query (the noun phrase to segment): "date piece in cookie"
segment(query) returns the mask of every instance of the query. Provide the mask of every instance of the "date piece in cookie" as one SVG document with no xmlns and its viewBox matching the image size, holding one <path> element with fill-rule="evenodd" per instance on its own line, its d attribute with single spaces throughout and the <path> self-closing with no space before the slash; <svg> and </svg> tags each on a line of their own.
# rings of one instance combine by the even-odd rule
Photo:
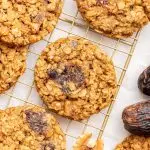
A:
<svg viewBox="0 0 150 150">
<path fill-rule="evenodd" d="M 50 32 L 52 32 L 52 31 L 56 25 L 57 21 L 62 9 L 62 0 L 1 0 L 0 5 L 0 40 L 9 44 L 13 45 L 17 45 L 21 46 L 36 42 L 40 40 Z"/>
<path fill-rule="evenodd" d="M 73 150 L 103 150 L 103 141 L 99 139 L 95 142 L 90 139 L 92 135 L 93 134 L 87 133 L 78 138 L 74 146 L 73 145 Z"/>
<path fill-rule="evenodd" d="M 0 112 L 0 149 L 3 150 L 65 150 L 65 138 L 64 134 L 53 116 L 45 111 L 45 109 L 33 106 L 24 106 L 20 107 L 17 107 L 9 108 L 5 110 Z"/>
<path fill-rule="evenodd" d="M 84 19 L 85 20 L 89 23 L 90 27 L 92 28 L 96 31 L 104 35 L 115 38 L 125 38 L 131 36 L 133 33 L 137 31 L 149 22 L 150 16 L 150 1 L 148 0 L 76 0 L 80 12 Z"/>
<path fill-rule="evenodd" d="M 84 119 L 95 113 L 98 113 L 100 110 L 109 105 L 114 96 L 116 89 L 116 77 L 114 67 L 112 62 L 110 58 L 101 50 L 97 46 L 93 45 L 90 41 L 80 38 L 76 37 L 70 37 L 61 39 L 51 44 L 43 51 L 36 64 L 35 71 L 35 81 L 38 92 L 41 97 L 49 109 L 53 110 L 59 114 L 70 118 L 75 120 L 79 120 Z"/>
<path fill-rule="evenodd" d="M 118 145 L 117 146 L 115 149 L 116 150 L 150 150 L 150 137 L 146 137 L 142 136 L 130 135 L 132 136 L 127 137 L 123 142 Z"/>
<path fill-rule="evenodd" d="M 15 47 L 11 48 L 4 44 L 5 43 L 0 42 L 0 94 L 12 87 L 17 81 L 20 76 L 24 73 L 26 66 L 26 60 L 28 48 L 26 47 Z"/>
</svg>

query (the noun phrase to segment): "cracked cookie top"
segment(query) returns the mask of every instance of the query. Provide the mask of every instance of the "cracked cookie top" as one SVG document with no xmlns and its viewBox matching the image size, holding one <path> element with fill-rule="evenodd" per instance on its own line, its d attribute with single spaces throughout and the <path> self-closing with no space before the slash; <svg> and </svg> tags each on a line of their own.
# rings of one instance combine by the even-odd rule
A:
<svg viewBox="0 0 150 150">
<path fill-rule="evenodd" d="M 137 31 L 149 22 L 150 16 L 150 1 L 148 0 L 98 0 L 76 0 L 77 2 L 78 7 L 84 19 L 89 23 L 90 27 L 94 29 L 96 31 L 107 36 L 115 38 L 123 38 L 131 36 L 135 31 Z"/>
<path fill-rule="evenodd" d="M 9 44 L 13 45 L 17 45 L 21 46 L 36 42 L 36 41 L 40 40 L 50 32 L 53 30 L 56 24 L 62 8 L 62 1 L 60 0 L 1 0 L 0 5 L 0 40 Z"/>
<path fill-rule="evenodd" d="M 65 150 L 65 138 L 63 133 L 55 119 L 52 115 L 48 113 L 42 108 L 37 107 L 33 106 L 24 106 L 20 107 L 8 108 L 0 113 L 0 149 L 3 150 L 5 149 L 10 150 L 14 150 L 18 149 L 21 150 Z"/>
<path fill-rule="evenodd" d="M 20 76 L 23 74 L 26 68 L 26 59 L 28 48 L 26 47 L 12 47 L 14 48 L 9 47 L 5 44 L 1 42 L 0 43 L 0 94 L 7 90 L 15 84 Z"/>
<path fill-rule="evenodd" d="M 79 120 L 84 119 L 95 113 L 98 113 L 101 109 L 105 107 L 110 103 L 114 96 L 116 88 L 116 79 L 114 67 L 112 62 L 110 58 L 101 50 L 96 46 L 89 41 L 81 38 L 75 37 L 70 37 L 61 39 L 51 44 L 43 51 L 41 55 L 37 61 L 35 68 L 35 81 L 37 89 L 41 97 L 49 109 L 53 110 L 59 114 L 70 118 L 75 120 Z"/>
</svg>

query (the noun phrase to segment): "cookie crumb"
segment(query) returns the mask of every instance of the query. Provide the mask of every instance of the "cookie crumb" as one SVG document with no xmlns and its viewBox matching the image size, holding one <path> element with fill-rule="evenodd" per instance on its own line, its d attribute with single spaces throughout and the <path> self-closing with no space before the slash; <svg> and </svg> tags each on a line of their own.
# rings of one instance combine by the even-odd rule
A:
<svg viewBox="0 0 150 150">
<path fill-rule="evenodd" d="M 96 141 L 92 141 L 94 140 L 90 139 L 92 135 L 91 133 L 85 133 L 85 134 L 78 138 L 74 146 L 73 145 L 73 150 L 103 150 L 103 145 L 104 147 L 103 142 L 103 141 L 99 139 Z"/>
</svg>

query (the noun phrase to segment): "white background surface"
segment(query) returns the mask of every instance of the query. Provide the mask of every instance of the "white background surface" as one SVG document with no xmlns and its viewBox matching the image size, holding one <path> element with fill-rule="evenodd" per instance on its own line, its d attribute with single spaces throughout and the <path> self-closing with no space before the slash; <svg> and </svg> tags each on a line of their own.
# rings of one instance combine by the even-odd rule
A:
<svg viewBox="0 0 150 150">
<path fill-rule="evenodd" d="M 120 89 L 117 99 L 115 103 L 107 125 L 103 135 L 103 139 L 105 144 L 105 150 L 113 150 L 116 144 L 122 141 L 124 137 L 128 136 L 128 132 L 124 130 L 121 118 L 123 108 L 129 105 L 140 101 L 148 98 L 140 93 L 137 87 L 137 79 L 139 75 L 150 63 L 150 25 L 147 25 L 142 31 L 140 37 L 130 64 L 125 76 L 124 81 Z M 28 53 L 27 64 L 27 68 L 25 73 L 19 80 L 17 84 L 4 94 L 0 96 L 0 108 L 3 109 L 14 106 L 22 105 L 26 104 L 20 99 L 38 105 L 43 105 L 42 101 L 39 97 L 34 85 L 34 75 L 34 67 L 38 56 L 41 52 L 46 46 L 48 42 L 52 42 L 61 37 L 67 37 L 69 31 L 73 34 L 85 37 L 86 35 L 86 29 L 77 26 L 73 26 L 69 23 L 59 20 L 58 24 L 56 28 L 53 33 L 48 35 L 42 40 L 30 46 L 30 52 Z M 72 121 L 54 114 L 61 125 L 64 131 L 67 135 L 67 150 L 72 150 L 72 144 L 75 142 L 76 138 L 84 132 L 93 132 L 93 139 L 97 138 L 104 118 L 106 113 L 107 108 L 99 113 L 92 116 L 89 119 L 82 122 Z M 118 79 L 120 78 L 121 68 L 123 68 L 128 55 L 124 53 L 128 53 L 131 47 L 126 45 L 122 42 L 117 43 L 117 41 L 108 38 L 91 31 L 87 32 L 87 38 L 94 42 L 98 42 L 100 41 L 102 45 L 100 46 L 111 58 L 114 48 L 124 52 L 116 52 L 113 58 Z M 75 18 L 64 15 L 68 14 L 75 17 L 77 12 L 75 1 L 71 0 L 65 0 L 65 3 L 63 11 L 66 14 L 61 14 L 61 18 L 67 18 L 72 21 Z M 76 22 L 83 24 L 85 24 L 83 20 L 76 19 L 75 23 Z M 132 39 L 127 39 L 129 43 L 133 41 Z M 78 13 L 77 18 L 82 18 Z M 87 125 L 83 124 L 86 123 Z"/>
<path fill-rule="evenodd" d="M 121 117 L 122 113 L 122 111 L 126 106 L 139 102 L 143 100 L 150 99 L 150 97 L 144 95 L 138 90 L 137 83 L 138 78 L 140 74 L 146 67 L 150 65 L 150 25 L 146 25 L 148 26 L 144 27 L 140 35 L 140 37 L 136 46 L 135 51 L 127 71 L 122 85 L 118 95 L 117 99 L 115 103 L 111 114 L 107 125 L 105 130 L 103 138 L 105 142 L 105 149 L 103 150 L 113 150 L 113 149 L 117 143 L 121 142 L 129 133 L 124 129 Z"/>
</svg>

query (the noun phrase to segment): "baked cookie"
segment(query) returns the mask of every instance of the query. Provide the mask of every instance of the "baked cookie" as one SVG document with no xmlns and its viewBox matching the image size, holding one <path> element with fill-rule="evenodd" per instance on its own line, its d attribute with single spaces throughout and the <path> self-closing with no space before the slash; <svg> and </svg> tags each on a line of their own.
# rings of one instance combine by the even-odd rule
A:
<svg viewBox="0 0 150 150">
<path fill-rule="evenodd" d="M 132 135 L 128 137 L 120 144 L 116 146 L 118 147 L 116 147 L 115 150 L 150 150 L 150 137 L 138 136 Z"/>
<path fill-rule="evenodd" d="M 150 19 L 150 1 L 148 0 L 142 0 L 142 5 L 143 3 L 144 9 L 145 10 L 147 17 L 148 15 L 149 21 Z"/>
<path fill-rule="evenodd" d="M 2 0 L 0 3 L 0 40 L 9 44 L 22 46 L 25 45 L 36 42 L 36 41 L 40 40 L 50 32 L 53 30 L 57 22 L 57 21 L 62 9 L 62 0 Z"/>
<path fill-rule="evenodd" d="M 1 112 L 0 113 L 0 149 L 3 150 L 65 150 L 65 137 L 63 133 L 55 119 L 52 115 L 48 113 L 42 108 L 37 107 L 33 106 L 21 106 L 23 107 L 19 107 L 9 108 Z"/>
<path fill-rule="evenodd" d="M 92 139 L 90 139 L 92 135 L 93 134 L 87 133 L 85 134 L 77 139 L 77 140 L 73 148 L 73 150 L 103 150 L 104 148 L 103 149 L 104 145 L 103 147 L 103 141 L 99 139 L 95 142 L 93 141 L 89 141 Z"/>
<path fill-rule="evenodd" d="M 135 31 L 137 31 L 149 22 L 150 16 L 150 1 L 148 0 L 76 0 L 80 12 L 84 19 L 89 23 L 90 27 L 94 29 L 96 31 L 107 36 L 115 38 L 123 38 L 131 36 Z"/>
<path fill-rule="evenodd" d="M 77 37 L 70 37 L 61 39 L 51 44 L 43 51 L 36 64 L 35 69 L 35 81 L 38 92 L 41 97 L 49 109 L 53 110 L 59 114 L 70 118 L 75 120 L 79 120 L 84 119 L 95 113 L 98 113 L 100 110 L 109 105 L 114 96 L 116 88 L 116 79 L 114 67 L 112 62 L 110 58 L 101 50 L 97 46 L 93 45 L 90 41 Z"/>
<path fill-rule="evenodd" d="M 28 48 L 26 47 L 17 47 L 11 48 L 1 42 L 0 43 L 0 94 L 7 90 L 15 84 L 20 76 L 24 73 L 26 66 L 26 60 Z"/>
</svg>

